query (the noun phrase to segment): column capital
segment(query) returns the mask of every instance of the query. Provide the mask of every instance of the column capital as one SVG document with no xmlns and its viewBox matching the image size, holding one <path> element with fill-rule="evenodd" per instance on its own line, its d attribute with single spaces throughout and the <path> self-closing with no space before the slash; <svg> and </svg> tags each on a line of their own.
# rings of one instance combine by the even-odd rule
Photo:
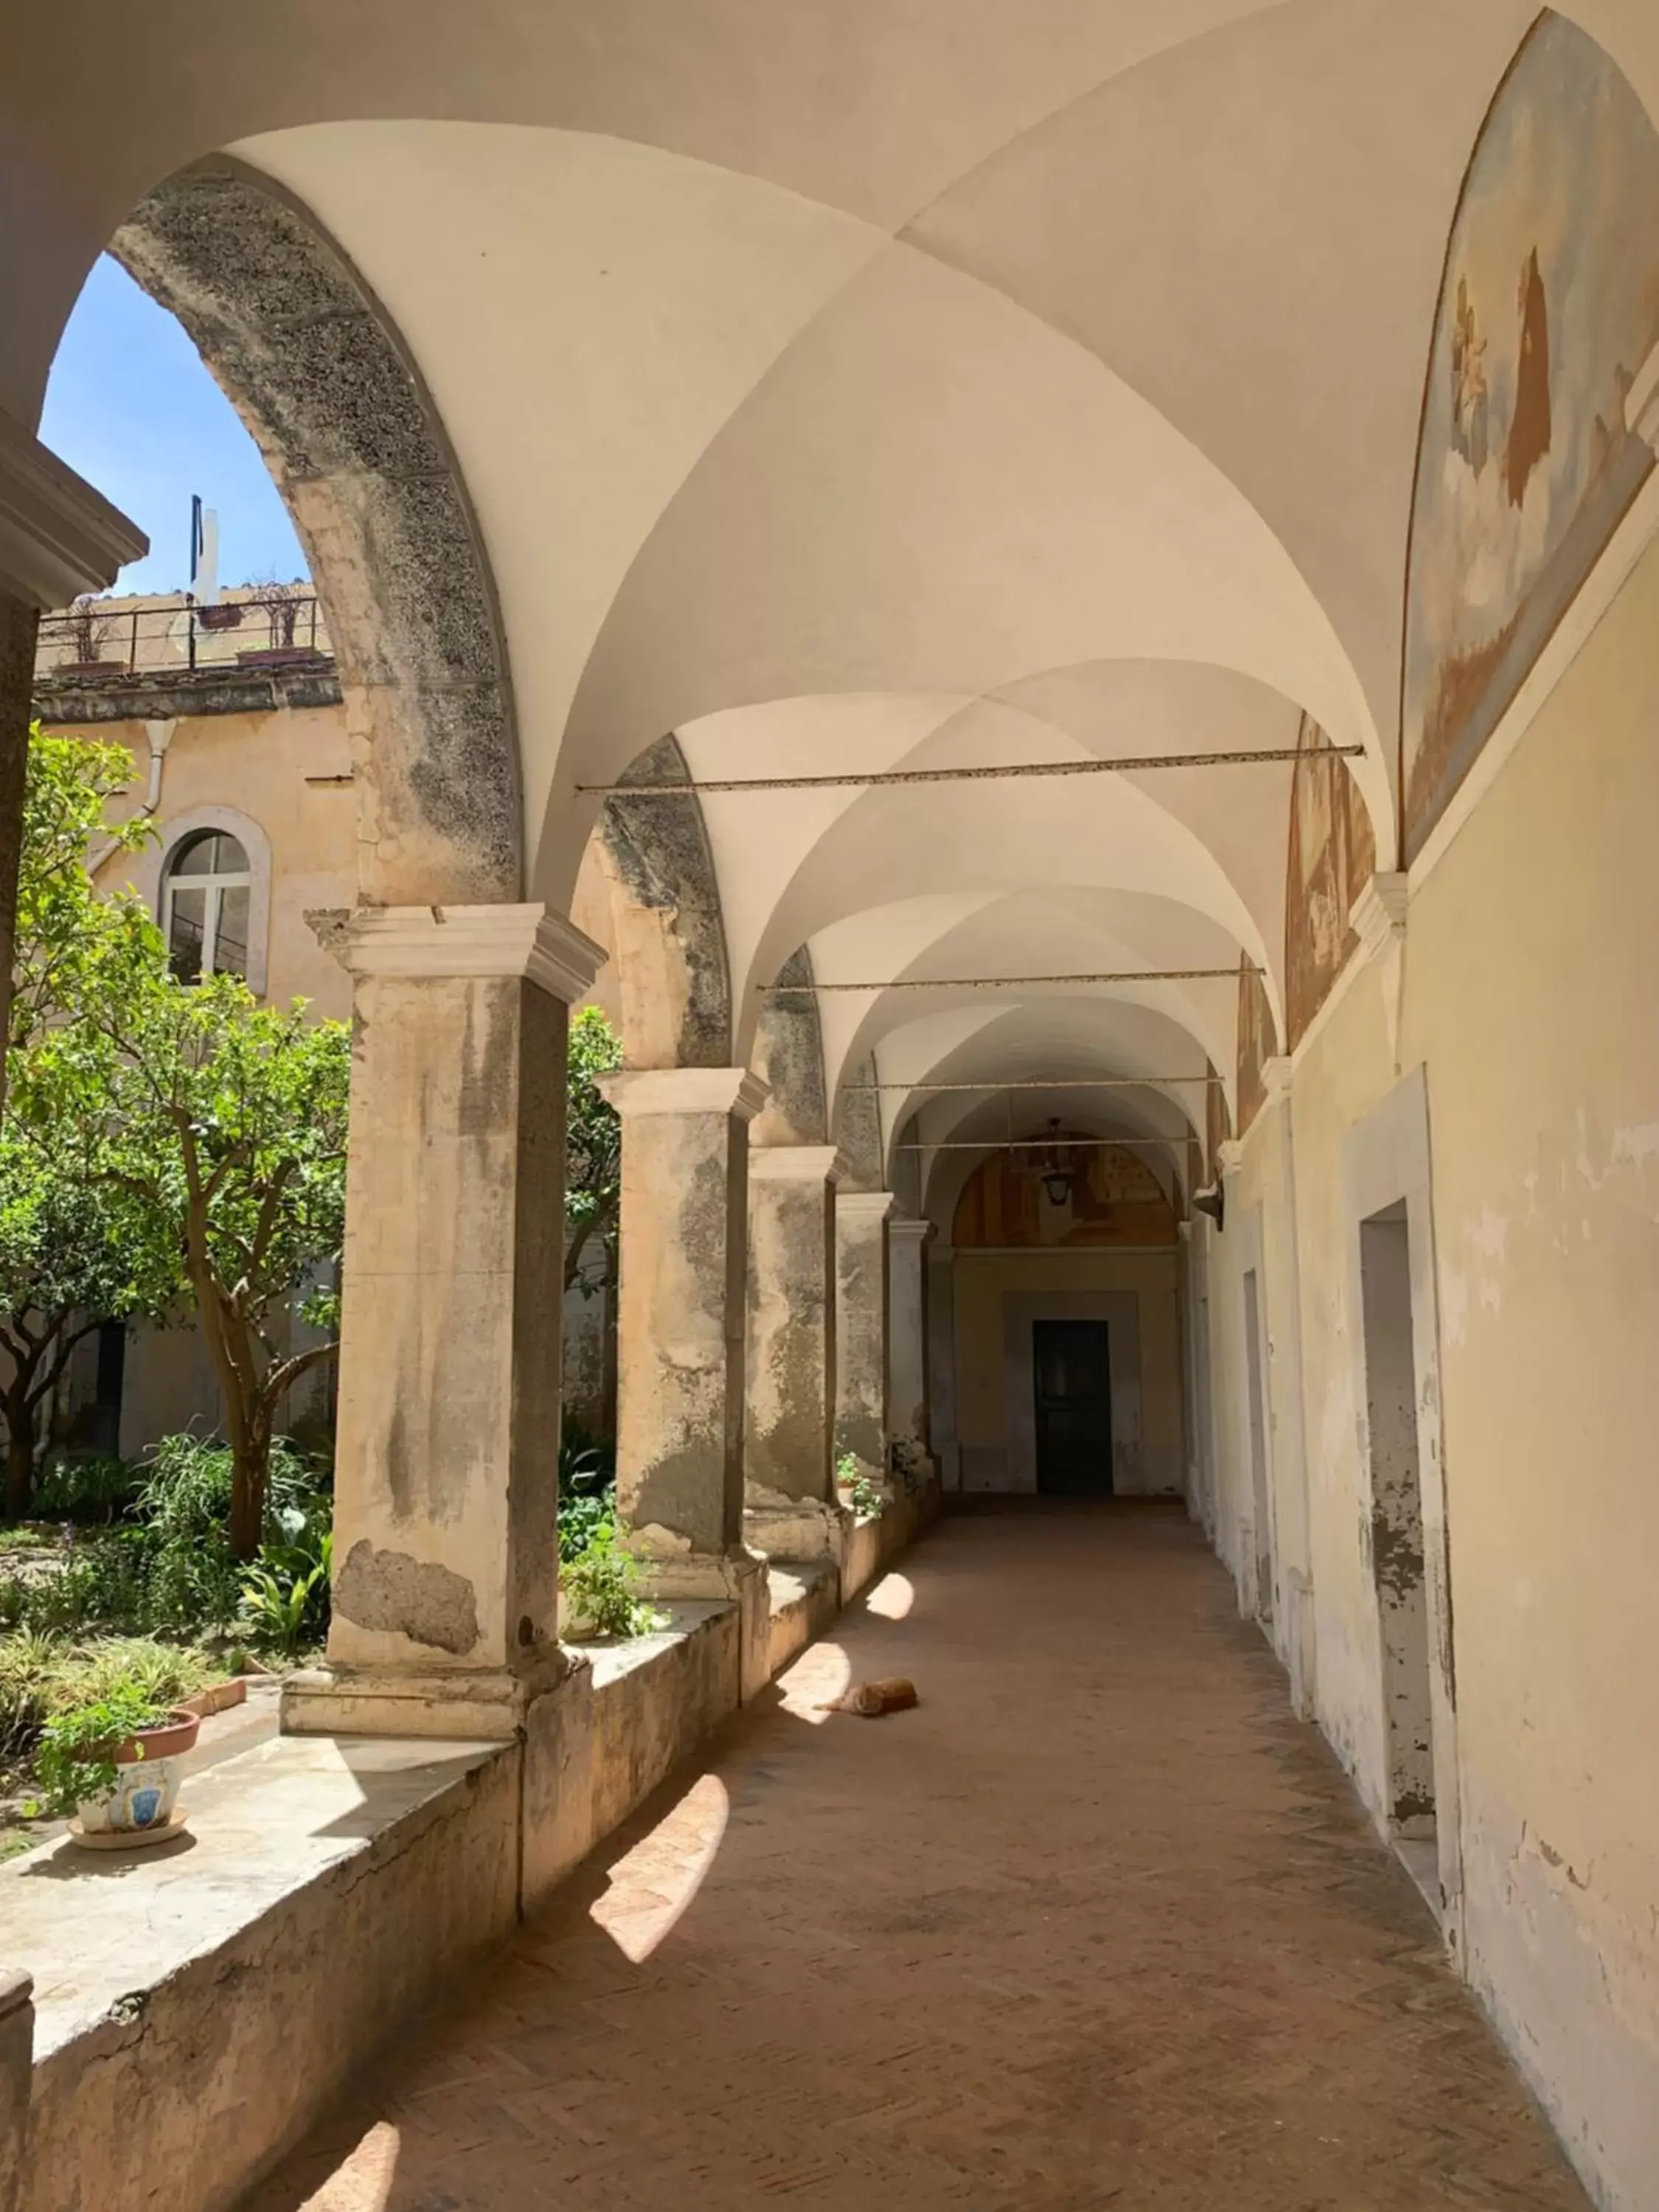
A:
<svg viewBox="0 0 1659 2212">
<path fill-rule="evenodd" d="M 1659 346 L 1656 346 L 1635 376 L 1625 401 L 1625 419 L 1631 431 L 1659 453 Z"/>
<path fill-rule="evenodd" d="M 564 918 L 538 903 L 494 903 L 483 905 L 402 906 L 313 911 L 306 915 L 319 939 L 353 975 L 440 980 L 521 977 L 568 1004 L 584 997 L 608 955 Z"/>
<path fill-rule="evenodd" d="M 11 416 L 0 410 L 0 583 L 18 598 L 48 611 L 64 607 L 80 594 L 107 590 L 122 566 L 143 556 L 149 549 L 145 534 Z"/>
<path fill-rule="evenodd" d="M 769 1097 L 769 1086 L 745 1067 L 678 1067 L 663 1069 L 624 1070 L 599 1078 L 599 1087 L 605 1098 L 624 1119 L 638 1115 L 685 1115 L 717 1113 L 732 1115 L 745 1123 L 751 1120 Z"/>
<path fill-rule="evenodd" d="M 843 1156 L 836 1146 L 752 1146 L 749 1154 L 749 1177 L 751 1183 L 758 1182 L 818 1184 L 830 1182 L 845 1170 Z"/>
<path fill-rule="evenodd" d="M 930 1219 L 894 1216 L 889 1221 L 889 1237 L 896 1241 L 914 1243 L 918 1248 L 924 1246 L 935 1232 L 935 1225 Z"/>
<path fill-rule="evenodd" d="M 1273 1054 L 1263 1060 L 1261 1072 L 1265 1093 L 1270 1103 L 1288 1096 L 1291 1082 L 1291 1060 L 1287 1054 Z"/>
<path fill-rule="evenodd" d="M 1404 935 L 1407 918 L 1407 885 L 1403 872 L 1377 872 L 1370 878 L 1350 908 L 1350 921 L 1368 957 L 1383 949 L 1389 942 Z"/>
<path fill-rule="evenodd" d="M 896 1201 L 895 1194 L 889 1191 L 853 1191 L 836 1189 L 836 1199 L 837 1216 L 872 1224 L 888 1219 Z"/>
</svg>

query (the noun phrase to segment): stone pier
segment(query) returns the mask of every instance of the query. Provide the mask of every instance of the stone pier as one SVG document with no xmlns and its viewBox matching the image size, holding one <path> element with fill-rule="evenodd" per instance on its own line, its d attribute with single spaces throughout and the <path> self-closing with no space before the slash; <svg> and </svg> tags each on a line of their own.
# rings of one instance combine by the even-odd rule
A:
<svg viewBox="0 0 1659 2212">
<path fill-rule="evenodd" d="M 623 1120 L 617 1359 L 617 1512 L 650 1589 L 660 1597 L 742 1602 L 744 1613 L 744 1688 L 763 1679 L 767 1606 L 762 1561 L 744 1547 L 744 1409 L 747 1253 L 747 1125 L 764 1101 L 767 1087 L 744 1068 L 715 1067 L 629 1071 L 604 1079 L 602 1087 Z"/>
<path fill-rule="evenodd" d="M 847 1516 L 836 1500 L 833 1480 L 836 1351 L 836 1177 L 841 1157 L 834 1146 L 779 1146 L 753 1148 L 749 1155 L 749 1254 L 745 1429 L 745 1534 L 750 1543 L 772 1559 L 800 1560 L 842 1558 Z"/>
<path fill-rule="evenodd" d="M 929 1220 L 893 1218 L 888 1222 L 888 1316 L 889 1436 L 894 1465 L 909 1488 L 929 1486 L 937 1481 L 938 1469 L 932 1452 L 927 1336 L 927 1247 L 934 1228 Z"/>
<path fill-rule="evenodd" d="M 884 1484 L 888 1474 L 888 1222 L 895 1200 L 891 1192 L 837 1192 L 836 1202 L 836 1374 L 835 1453 L 837 1462 L 849 1455 L 866 1478 Z"/>
<path fill-rule="evenodd" d="M 283 1693 L 287 1731 L 505 1738 L 520 1729 L 528 1704 L 565 1671 L 557 1637 L 556 1540 L 568 1004 L 586 992 L 603 955 L 566 921 L 536 905 L 379 908 L 319 922 L 321 932 L 356 980 L 337 1464 L 333 1615 L 325 1668 L 291 1678 Z"/>
</svg>

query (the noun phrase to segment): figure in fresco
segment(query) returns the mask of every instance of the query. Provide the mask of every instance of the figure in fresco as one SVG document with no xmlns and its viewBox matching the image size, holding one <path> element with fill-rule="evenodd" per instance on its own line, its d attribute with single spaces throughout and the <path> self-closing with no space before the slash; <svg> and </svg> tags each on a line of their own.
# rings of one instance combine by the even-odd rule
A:
<svg viewBox="0 0 1659 2212">
<path fill-rule="evenodd" d="M 1638 96 L 1606 52 L 1577 26 L 1546 10 L 1524 41 L 1492 108 L 1473 157 L 1453 227 L 1435 332 L 1413 499 L 1401 740 L 1406 860 L 1414 859 L 1654 468 L 1654 453 L 1626 422 L 1625 398 L 1659 342 L 1659 136 Z"/>
</svg>

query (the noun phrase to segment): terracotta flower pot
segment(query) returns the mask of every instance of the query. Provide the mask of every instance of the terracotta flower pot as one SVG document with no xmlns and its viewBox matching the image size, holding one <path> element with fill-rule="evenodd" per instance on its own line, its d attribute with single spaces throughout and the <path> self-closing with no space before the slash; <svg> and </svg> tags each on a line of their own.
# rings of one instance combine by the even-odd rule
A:
<svg viewBox="0 0 1659 2212">
<path fill-rule="evenodd" d="M 136 1734 L 113 1753 L 118 1771 L 116 1788 L 106 1798 L 83 1801 L 70 1830 L 78 1838 L 107 1847 L 118 1838 L 130 1843 L 177 1831 L 173 1815 L 180 1779 L 179 1761 L 196 1744 L 200 1723 L 198 1715 L 177 1707 L 167 1721 Z"/>
</svg>

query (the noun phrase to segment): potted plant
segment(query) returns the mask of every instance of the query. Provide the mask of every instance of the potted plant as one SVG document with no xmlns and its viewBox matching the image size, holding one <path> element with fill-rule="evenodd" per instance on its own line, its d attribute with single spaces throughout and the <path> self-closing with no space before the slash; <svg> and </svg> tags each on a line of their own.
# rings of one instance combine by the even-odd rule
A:
<svg viewBox="0 0 1659 2212">
<path fill-rule="evenodd" d="M 180 1760 L 196 1744 L 200 1721 L 195 1713 L 156 1704 L 136 1686 L 121 1686 L 100 1701 L 58 1716 L 46 1724 L 35 1760 L 48 1811 L 69 1818 L 71 1838 L 94 1848 L 119 1848 L 155 1841 L 180 1832 L 183 1816 L 176 1809 Z"/>
<path fill-rule="evenodd" d="M 73 678 L 125 672 L 126 662 L 104 659 L 104 650 L 116 629 L 113 617 L 100 611 L 100 601 L 91 594 L 77 598 L 60 619 L 65 641 L 64 654 L 53 672 L 60 678 Z"/>
<path fill-rule="evenodd" d="M 297 582 L 270 582 L 258 586 L 257 597 L 248 604 L 261 608 L 266 616 L 270 643 L 267 647 L 239 650 L 235 658 L 241 665 L 268 668 L 311 665 L 325 658 L 313 646 L 296 643 L 299 619 L 302 608 L 313 604 L 313 594 L 306 583 Z"/>
</svg>

